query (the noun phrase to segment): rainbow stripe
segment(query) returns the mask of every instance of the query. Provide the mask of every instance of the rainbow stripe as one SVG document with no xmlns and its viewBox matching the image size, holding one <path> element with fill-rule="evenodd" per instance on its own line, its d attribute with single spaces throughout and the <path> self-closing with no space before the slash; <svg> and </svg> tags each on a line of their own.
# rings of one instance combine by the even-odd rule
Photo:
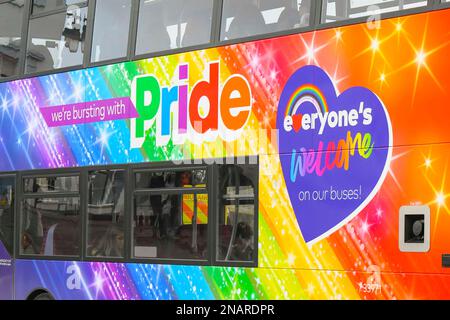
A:
<svg viewBox="0 0 450 320">
<path fill-rule="evenodd" d="M 298 100 L 305 96 L 310 96 L 316 100 L 319 104 L 323 113 L 327 113 L 329 109 L 325 98 L 322 92 L 315 86 L 311 84 L 307 84 L 298 88 L 291 96 L 287 105 L 287 107 L 285 116 L 292 115 L 294 107 Z"/>
</svg>

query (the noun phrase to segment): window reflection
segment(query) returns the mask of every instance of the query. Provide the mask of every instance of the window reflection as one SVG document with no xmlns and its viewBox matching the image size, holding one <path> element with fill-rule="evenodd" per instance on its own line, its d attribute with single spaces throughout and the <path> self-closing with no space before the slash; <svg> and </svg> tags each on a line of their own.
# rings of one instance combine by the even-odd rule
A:
<svg viewBox="0 0 450 320">
<path fill-rule="evenodd" d="M 325 10 L 323 11 L 322 22 L 331 22 L 366 16 L 376 15 L 384 13 L 419 7 L 428 5 L 426 0 L 388 0 L 390 1 L 382 0 L 353 0 L 349 1 L 335 0 L 324 0 L 323 6 Z"/>
<path fill-rule="evenodd" d="M 29 27 L 29 32 L 27 48 L 26 72 L 31 73 L 45 71 L 82 64 L 87 26 L 87 16 L 88 12 L 87 8 L 69 7 L 66 12 L 59 13 L 30 20 Z"/>
<path fill-rule="evenodd" d="M 104 257 L 124 257 L 124 200 L 125 196 L 124 171 L 120 170 L 103 170 L 89 173 L 88 192 L 88 247 L 87 254 L 91 256 Z"/>
<path fill-rule="evenodd" d="M 135 173 L 136 187 L 140 192 L 135 194 L 134 203 L 134 256 L 140 258 L 187 259 L 196 259 L 205 260 L 207 256 L 208 203 L 208 196 L 206 192 L 206 185 L 207 177 L 205 169 L 188 169 L 186 170 L 149 171 Z M 190 188 L 200 188 L 198 193 L 192 193 Z"/>
<path fill-rule="evenodd" d="M 139 195 L 135 197 L 134 255 L 139 258 L 193 259 L 206 259 L 207 255 L 207 215 L 208 209 L 207 194 L 172 194 L 165 193 L 158 195 Z"/>
<path fill-rule="evenodd" d="M 79 189 L 79 176 L 52 176 L 50 177 L 32 177 L 23 179 L 23 184 L 24 192 L 29 193 L 36 193 L 59 192 L 77 192 Z"/>
<path fill-rule="evenodd" d="M 149 171 L 139 172 L 135 174 L 136 180 L 136 188 L 141 189 L 153 188 L 176 187 L 206 187 L 206 169 L 194 169 L 192 170 L 182 170 L 172 171 L 168 170 L 163 172 L 159 171 Z"/>
<path fill-rule="evenodd" d="M 213 0 L 162 0 L 149 1 L 141 0 L 140 2 L 136 50 L 137 55 L 154 52 L 207 43 L 210 41 L 211 33 L 211 28 Z"/>
<path fill-rule="evenodd" d="M 80 217 L 79 212 L 80 206 L 78 197 L 65 198 L 43 198 L 27 199 L 22 202 L 21 217 L 21 232 L 20 253 L 24 255 L 65 256 L 75 256 L 79 254 L 79 247 Z"/>
<path fill-rule="evenodd" d="M 23 10 L 24 6 L 23 1 L 12 0 L 5 3 L 0 3 L 0 78 L 13 76 L 19 74 L 19 60 L 21 40 Z"/>
<path fill-rule="evenodd" d="M 32 10 L 33 14 L 43 13 L 44 12 L 61 9 L 65 9 L 67 6 L 74 5 L 84 5 L 89 1 L 85 0 L 33 0 L 33 5 Z"/>
<path fill-rule="evenodd" d="M 129 30 L 131 11 L 131 0 L 97 0 L 96 4 L 95 15 L 93 39 L 92 49 L 91 62 L 95 62 L 109 60 L 124 57 L 127 55 Z"/>
<path fill-rule="evenodd" d="M 288 30 L 309 25 L 310 15 L 311 0 L 291 0 L 269 1 L 243 0 L 224 0 L 222 17 L 221 40 L 233 39 L 257 35 L 272 32 Z"/>
<path fill-rule="evenodd" d="M 218 222 L 219 238 L 217 252 L 217 260 L 228 261 L 232 260 L 237 261 L 252 262 L 255 258 L 255 214 L 255 192 L 258 169 L 256 165 L 226 165 L 220 167 L 220 172 L 219 184 L 221 192 L 220 207 L 220 212 Z"/>
<path fill-rule="evenodd" d="M 11 177 L 2 177 L 0 180 L 0 242 L 4 244 L 7 250 L 12 254 L 13 246 L 13 241 L 14 219 L 14 208 L 15 186 L 15 179 Z"/>
</svg>

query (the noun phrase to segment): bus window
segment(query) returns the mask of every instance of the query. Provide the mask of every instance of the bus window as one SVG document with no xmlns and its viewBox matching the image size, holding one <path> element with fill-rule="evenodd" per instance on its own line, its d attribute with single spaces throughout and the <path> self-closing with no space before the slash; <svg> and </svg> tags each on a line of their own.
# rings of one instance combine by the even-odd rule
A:
<svg viewBox="0 0 450 320">
<path fill-rule="evenodd" d="M 135 193 L 134 202 L 134 257 L 139 258 L 180 259 L 188 259 L 207 260 L 208 199 L 206 188 L 206 170 L 202 169 L 194 170 L 186 170 L 159 172 L 140 172 L 136 174 L 136 182 L 140 189 Z"/>
<path fill-rule="evenodd" d="M 22 21 L 24 9 L 24 4 L 20 4 L 15 1 L 9 1 L 5 3 L 0 3 L 0 78 L 14 76 L 19 74 L 19 52 L 21 44 Z"/>
<path fill-rule="evenodd" d="M 87 255 L 98 257 L 124 257 L 124 194 L 125 190 L 124 179 L 125 174 L 123 170 L 101 170 L 89 173 L 88 184 L 88 229 L 87 233 L 88 239 Z"/>
<path fill-rule="evenodd" d="M 92 47 L 91 62 L 96 62 L 114 59 L 123 58 L 127 56 L 129 30 L 131 14 L 131 0 L 97 0 L 96 2 L 94 26 Z"/>
<path fill-rule="evenodd" d="M 156 195 L 140 195 L 135 197 L 135 216 L 134 239 L 134 257 L 139 258 L 180 259 L 195 259 L 206 260 L 207 256 L 207 225 L 205 215 L 208 209 L 207 204 L 203 199 L 207 199 L 207 194 L 175 194 L 165 193 Z M 203 223 L 199 223 L 199 219 L 201 222 L 203 218 Z"/>
<path fill-rule="evenodd" d="M 58 256 L 78 256 L 80 244 L 79 238 L 80 230 L 80 208 L 79 197 L 69 197 L 65 198 L 34 198 L 26 199 L 22 202 L 21 211 L 21 226 L 20 230 L 21 234 L 20 250 L 20 254 L 25 255 Z"/>
<path fill-rule="evenodd" d="M 211 35 L 211 25 L 212 17 L 213 1 L 209 0 L 208 1 L 202 0 L 190 0 L 186 1 L 183 1 L 183 5 L 180 16 L 181 40 L 180 47 L 187 47 L 207 43 L 210 41 Z"/>
<path fill-rule="evenodd" d="M 347 19 L 375 15 L 384 13 L 419 7 L 428 5 L 426 0 L 409 0 L 405 1 L 401 0 L 388 1 L 384 0 L 353 0 L 349 1 L 333 0 L 324 0 L 323 7 L 324 7 L 322 19 L 322 22 L 329 22 L 345 20 Z"/>
<path fill-rule="evenodd" d="M 138 55 L 189 46 L 204 44 L 209 42 L 211 37 L 211 24 L 212 18 L 213 0 L 158 0 L 152 1 L 140 0 L 139 14 L 136 47 L 135 54 Z"/>
<path fill-rule="evenodd" d="M 0 241 L 6 248 L 11 255 L 13 248 L 14 212 L 14 206 L 15 184 L 15 179 L 12 177 L 0 177 Z"/>
<path fill-rule="evenodd" d="M 221 36 L 221 40 L 233 39 L 286 30 L 308 26 L 310 14 L 311 0 L 263 0 L 259 1 L 253 0 L 224 0 L 223 5 Z"/>
<path fill-rule="evenodd" d="M 23 179 L 24 184 L 23 189 L 25 193 L 49 193 L 74 192 L 78 192 L 79 188 L 79 176 L 52 176 L 50 177 L 27 177 Z"/>
<path fill-rule="evenodd" d="M 65 11 L 41 17 L 34 18 L 30 20 L 27 46 L 26 73 L 32 73 L 57 69 L 73 66 L 82 65 L 87 24 L 87 19 L 88 11 L 87 7 L 70 7 Z"/>
<path fill-rule="evenodd" d="M 255 192 L 258 170 L 257 165 L 225 165 L 220 167 L 219 172 L 219 187 L 222 192 L 221 195 L 218 222 L 219 238 L 217 252 L 217 259 L 223 261 L 237 261 L 252 262 L 256 258 L 255 251 L 256 238 L 255 221 Z"/>
<path fill-rule="evenodd" d="M 206 185 L 206 169 L 193 169 L 191 170 L 168 170 L 163 172 L 159 171 L 146 171 L 135 173 L 136 188 L 139 189 L 172 187 L 197 187 L 204 188 Z"/>
</svg>

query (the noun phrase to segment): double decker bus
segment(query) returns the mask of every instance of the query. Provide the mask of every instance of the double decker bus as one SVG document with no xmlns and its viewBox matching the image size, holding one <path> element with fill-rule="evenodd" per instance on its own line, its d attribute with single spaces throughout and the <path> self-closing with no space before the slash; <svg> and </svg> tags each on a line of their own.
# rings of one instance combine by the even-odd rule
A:
<svg viewBox="0 0 450 320">
<path fill-rule="evenodd" d="M 162 299 L 450 299 L 450 183 L 447 175 L 450 161 L 450 136 L 446 109 L 450 96 L 450 1 L 432 0 L 187 0 L 1 0 L 0 13 L 0 299 Z"/>
</svg>

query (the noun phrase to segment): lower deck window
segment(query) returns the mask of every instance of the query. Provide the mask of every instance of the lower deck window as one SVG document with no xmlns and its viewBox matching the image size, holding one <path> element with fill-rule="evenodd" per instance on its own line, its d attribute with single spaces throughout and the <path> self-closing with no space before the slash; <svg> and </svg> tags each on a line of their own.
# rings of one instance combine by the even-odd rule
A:
<svg viewBox="0 0 450 320">
<path fill-rule="evenodd" d="M 125 234 L 124 225 L 125 221 L 124 217 L 125 203 L 125 170 L 99 170 L 89 172 L 88 177 L 88 202 L 87 211 L 88 219 L 87 242 L 87 256 L 94 257 L 105 257 L 124 258 L 124 240 Z"/>
<path fill-rule="evenodd" d="M 135 197 L 134 238 L 134 257 L 139 258 L 189 259 L 201 259 L 206 260 L 207 256 L 207 213 L 208 207 L 207 198 L 207 194 L 191 194 L 181 193 L 179 194 L 141 195 Z"/>
<path fill-rule="evenodd" d="M 197 169 L 193 170 L 137 172 L 135 176 L 140 189 L 135 192 L 134 199 L 133 234 L 133 257 L 138 258 L 177 259 L 194 260 L 206 260 L 208 249 L 208 214 L 207 175 L 205 169 Z"/>
<path fill-rule="evenodd" d="M 20 253 L 24 255 L 65 256 L 79 256 L 80 241 L 79 237 L 80 227 L 80 205 L 78 197 L 68 197 L 66 198 L 35 198 L 27 199 L 22 202 L 22 221 L 21 234 Z"/>
<path fill-rule="evenodd" d="M 0 177 L 0 240 L 5 246 L 8 252 L 12 253 L 13 249 L 13 241 L 14 219 L 14 208 L 15 186 L 15 177 Z"/>
<path fill-rule="evenodd" d="M 257 205 L 258 165 L 250 164 L 195 164 L 154 168 L 154 165 L 140 165 L 62 170 L 45 175 L 36 172 L 19 174 L 17 200 L 19 206 L 16 253 L 25 258 L 60 259 L 66 258 L 90 261 L 128 261 L 154 263 L 178 263 L 185 264 L 254 266 L 257 262 L 257 236 L 258 222 Z M 15 176 L 0 180 L 0 239 L 9 249 L 13 248 L 13 229 Z"/>
<path fill-rule="evenodd" d="M 220 175 L 219 182 L 221 193 L 218 221 L 218 236 L 217 259 L 223 261 L 236 261 L 251 262 L 255 260 L 255 245 L 257 242 L 255 228 L 257 215 L 255 203 L 255 193 L 257 182 L 258 167 L 255 165 L 227 165 L 220 167 L 219 171 Z"/>
</svg>

